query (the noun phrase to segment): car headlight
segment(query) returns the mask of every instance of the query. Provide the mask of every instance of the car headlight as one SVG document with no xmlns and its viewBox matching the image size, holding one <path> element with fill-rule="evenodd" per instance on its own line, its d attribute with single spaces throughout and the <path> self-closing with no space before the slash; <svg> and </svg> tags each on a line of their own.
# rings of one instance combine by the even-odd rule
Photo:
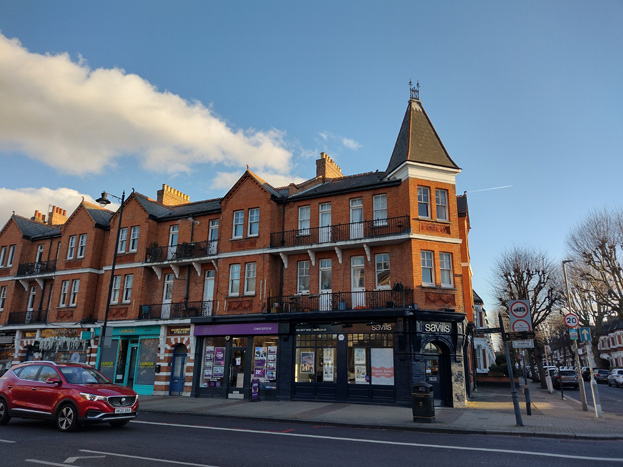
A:
<svg viewBox="0 0 623 467">
<path fill-rule="evenodd" d="M 92 401 L 100 401 L 105 402 L 108 400 L 107 397 L 103 396 L 86 393 L 80 393 L 81 396 L 87 400 Z"/>
</svg>

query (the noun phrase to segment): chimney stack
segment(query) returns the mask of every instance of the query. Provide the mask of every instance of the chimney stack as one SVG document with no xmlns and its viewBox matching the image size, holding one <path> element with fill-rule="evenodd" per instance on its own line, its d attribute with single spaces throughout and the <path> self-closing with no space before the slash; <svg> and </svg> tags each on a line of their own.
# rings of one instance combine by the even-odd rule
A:
<svg viewBox="0 0 623 467">
<path fill-rule="evenodd" d="M 48 220 L 47 224 L 51 226 L 62 225 L 67 221 L 66 210 L 56 206 L 52 206 L 48 216 Z"/>
<path fill-rule="evenodd" d="M 316 162 L 317 169 L 317 173 L 316 177 L 321 177 L 324 179 L 342 178 L 343 176 L 340 168 L 326 153 L 322 152 L 320 158 Z"/>
<path fill-rule="evenodd" d="M 167 206 L 175 206 L 190 203 L 190 199 L 189 196 L 163 183 L 162 189 L 157 191 L 157 200 L 158 202 Z"/>
</svg>

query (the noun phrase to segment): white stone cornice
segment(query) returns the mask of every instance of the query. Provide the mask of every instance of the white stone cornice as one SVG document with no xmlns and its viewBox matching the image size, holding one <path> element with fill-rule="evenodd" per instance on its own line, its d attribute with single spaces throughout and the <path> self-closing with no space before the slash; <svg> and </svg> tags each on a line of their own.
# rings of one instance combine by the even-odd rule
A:
<svg viewBox="0 0 623 467">
<path fill-rule="evenodd" d="M 411 234 L 410 237 L 413 240 L 419 240 L 439 242 L 443 243 L 460 244 L 462 243 L 462 239 L 458 238 L 446 237 L 434 236 L 422 234 Z"/>
<path fill-rule="evenodd" d="M 446 183 L 454 185 L 456 184 L 455 177 L 462 171 L 459 169 L 430 165 L 407 161 L 393 172 L 388 178 L 395 179 L 405 180 L 409 178 L 413 178 L 437 182 Z"/>
</svg>

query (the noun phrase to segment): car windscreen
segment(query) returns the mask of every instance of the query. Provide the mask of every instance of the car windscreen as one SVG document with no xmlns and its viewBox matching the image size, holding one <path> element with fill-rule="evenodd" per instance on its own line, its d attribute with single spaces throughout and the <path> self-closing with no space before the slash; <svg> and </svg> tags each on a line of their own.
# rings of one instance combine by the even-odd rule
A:
<svg viewBox="0 0 623 467">
<path fill-rule="evenodd" d="M 110 383 L 110 381 L 100 373 L 93 369 L 80 367 L 61 367 L 60 369 L 63 374 L 69 383 L 76 384 L 91 384 Z"/>
</svg>

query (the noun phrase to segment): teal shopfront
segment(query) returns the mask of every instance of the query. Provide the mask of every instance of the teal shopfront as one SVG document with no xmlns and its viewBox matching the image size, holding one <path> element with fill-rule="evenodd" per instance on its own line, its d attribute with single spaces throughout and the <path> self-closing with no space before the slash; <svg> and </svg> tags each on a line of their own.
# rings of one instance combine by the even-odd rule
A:
<svg viewBox="0 0 623 467">
<path fill-rule="evenodd" d="M 112 346 L 101 349 L 98 355 L 98 364 L 101 359 L 101 372 L 115 383 L 133 388 L 138 394 L 149 395 L 153 394 L 160 330 L 160 326 L 148 326 L 144 327 L 119 327 L 109 328 L 107 334 L 112 332 Z M 101 332 L 98 328 L 97 335 Z"/>
</svg>

